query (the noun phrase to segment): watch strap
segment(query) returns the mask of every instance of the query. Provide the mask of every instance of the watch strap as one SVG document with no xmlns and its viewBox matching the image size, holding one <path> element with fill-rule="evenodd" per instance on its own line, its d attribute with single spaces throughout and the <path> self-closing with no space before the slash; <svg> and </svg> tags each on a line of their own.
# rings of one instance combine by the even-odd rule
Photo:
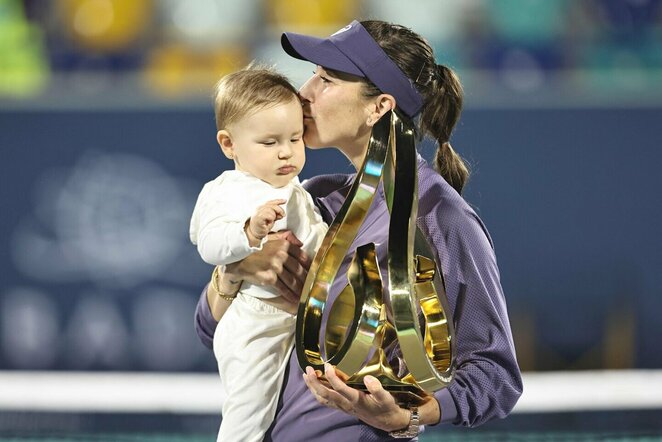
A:
<svg viewBox="0 0 662 442">
<path fill-rule="evenodd" d="M 420 421 L 419 417 L 418 408 L 414 406 L 410 408 L 410 419 L 408 427 L 406 429 L 389 432 L 389 435 L 394 438 L 412 438 L 418 436 L 420 431 Z"/>
</svg>

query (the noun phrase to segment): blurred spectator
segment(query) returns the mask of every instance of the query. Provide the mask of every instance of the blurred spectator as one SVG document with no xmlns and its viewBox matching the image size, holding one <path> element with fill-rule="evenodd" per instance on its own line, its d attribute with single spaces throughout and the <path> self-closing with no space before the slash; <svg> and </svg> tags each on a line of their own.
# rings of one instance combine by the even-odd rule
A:
<svg viewBox="0 0 662 442">
<path fill-rule="evenodd" d="M 30 17 L 38 21 L 45 34 L 50 64 L 59 81 L 55 87 L 64 87 L 74 92 L 87 94 L 104 92 L 116 87 L 128 78 L 139 69 L 152 32 L 153 4 L 151 0 L 134 1 L 130 0 L 61 0 L 57 1 L 29 0 L 25 4 Z"/>
<path fill-rule="evenodd" d="M 48 64 L 45 59 L 45 53 L 42 41 L 42 33 L 38 26 L 28 21 L 24 12 L 23 6 L 19 0 L 0 0 L 0 60 L 0 95 L 23 96 L 33 95 L 41 91 L 47 81 L 49 73 Z"/>
<path fill-rule="evenodd" d="M 476 13 L 477 8 L 481 6 L 480 0 L 450 0 L 441 2 L 434 0 L 420 0 L 415 3 L 415 7 L 403 7 L 402 1 L 394 0 L 364 0 L 366 17 L 378 19 L 401 24 L 415 29 L 428 39 L 440 63 L 459 69 L 466 67 L 468 61 L 464 52 L 466 33 L 468 23 Z"/>
<path fill-rule="evenodd" d="M 659 85 L 662 66 L 662 52 L 660 45 L 662 38 L 662 1 L 656 0 L 593 0 L 584 4 L 586 15 L 592 18 L 590 33 L 580 40 L 580 55 L 577 60 L 577 68 L 590 70 L 593 74 L 589 78 L 583 77 L 582 87 L 606 90 L 642 90 Z"/>
<path fill-rule="evenodd" d="M 172 97 L 209 96 L 213 84 L 223 75 L 241 68 L 250 61 L 251 47 L 262 38 L 260 27 L 260 2 L 256 0 L 229 0 L 221 2 L 213 0 L 202 0 L 193 2 L 181 0 L 161 0 L 159 4 L 160 30 L 158 37 L 147 58 L 143 76 L 144 82 L 149 90 L 160 95 Z"/>
<path fill-rule="evenodd" d="M 253 58 L 270 65 L 275 65 L 277 69 L 288 77 L 295 86 L 300 87 L 310 75 L 310 64 L 293 58 L 286 54 L 282 49 L 280 43 L 280 36 L 282 32 L 287 31 L 314 34 L 320 36 L 328 36 L 357 17 L 361 18 L 359 2 L 348 0 L 266 0 L 262 2 L 264 21 L 262 25 L 262 39 L 259 44 L 255 46 L 252 54 Z"/>
<path fill-rule="evenodd" d="M 357 2 L 350 0 L 266 0 L 264 4 L 265 10 L 265 24 L 274 28 L 278 36 L 284 30 L 304 33 L 311 32 L 323 36 L 334 32 L 340 27 L 345 25 L 357 17 L 358 13 Z"/>
<path fill-rule="evenodd" d="M 196 0 L 0 0 L 0 95 L 34 95 L 45 89 L 72 97 L 93 95 L 131 98 L 141 96 L 181 100 L 206 98 L 214 82 L 223 74 L 238 69 L 254 59 L 274 63 L 297 83 L 305 77 L 300 63 L 284 55 L 278 43 L 280 33 L 286 30 L 326 36 L 355 18 L 387 20 L 415 28 L 428 38 L 440 62 L 459 70 L 473 96 L 499 91 L 530 93 L 559 90 L 575 95 L 585 93 L 645 92 L 656 86 L 662 70 L 662 0 L 447 0 L 419 0 L 408 6 L 396 0 Z"/>
<path fill-rule="evenodd" d="M 569 6 L 569 0 L 501 0 L 497 2 L 484 0 L 482 18 L 489 20 L 484 24 L 483 39 L 473 51 L 472 66 L 493 71 L 508 86 L 514 90 L 525 92 L 536 90 L 544 86 L 546 77 L 549 71 L 565 67 L 564 50 L 565 20 Z"/>
</svg>

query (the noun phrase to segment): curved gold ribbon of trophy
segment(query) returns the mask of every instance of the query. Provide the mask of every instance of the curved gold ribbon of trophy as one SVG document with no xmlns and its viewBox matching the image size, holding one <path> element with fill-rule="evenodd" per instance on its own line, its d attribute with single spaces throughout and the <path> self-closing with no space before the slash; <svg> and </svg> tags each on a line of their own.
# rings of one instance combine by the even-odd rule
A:
<svg viewBox="0 0 662 442">
<path fill-rule="evenodd" d="M 384 387 L 393 394 L 400 403 L 419 403 L 425 395 L 445 387 L 451 382 L 454 370 L 454 333 L 442 279 L 434 260 L 434 255 L 424 236 L 416 226 L 418 200 L 417 177 L 417 159 L 414 130 L 394 112 L 388 112 L 374 127 L 364 162 L 310 267 L 299 305 L 296 327 L 296 350 L 301 369 L 309 365 L 322 372 L 324 362 L 329 362 L 343 374 L 348 385 L 365 390 L 362 378 L 369 374 L 378 378 Z M 382 180 L 390 216 L 388 252 L 389 291 L 386 300 L 374 244 L 358 246 L 347 273 L 348 284 L 337 297 L 327 315 L 326 325 L 322 331 L 328 292 L 377 192 Z M 394 357 L 393 353 L 399 346 L 401 358 Z M 321 332 L 324 332 L 324 346 L 321 345 Z"/>
</svg>

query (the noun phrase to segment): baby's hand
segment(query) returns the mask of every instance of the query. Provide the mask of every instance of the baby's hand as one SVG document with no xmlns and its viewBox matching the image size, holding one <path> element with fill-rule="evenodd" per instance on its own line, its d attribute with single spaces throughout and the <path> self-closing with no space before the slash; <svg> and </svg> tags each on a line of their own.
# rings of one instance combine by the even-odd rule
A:
<svg viewBox="0 0 662 442">
<path fill-rule="evenodd" d="M 271 230 L 275 222 L 285 216 L 285 212 L 281 205 L 285 204 L 287 200 L 281 199 L 274 200 L 271 200 L 259 207 L 254 215 L 250 218 L 246 224 L 245 230 L 250 246 L 257 246 L 261 241 Z"/>
</svg>

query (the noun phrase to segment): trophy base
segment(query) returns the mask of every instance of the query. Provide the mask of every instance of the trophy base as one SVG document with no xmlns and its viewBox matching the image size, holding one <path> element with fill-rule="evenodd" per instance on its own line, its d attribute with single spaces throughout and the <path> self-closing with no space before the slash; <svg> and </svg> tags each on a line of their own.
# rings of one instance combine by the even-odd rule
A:
<svg viewBox="0 0 662 442">
<path fill-rule="evenodd" d="M 383 349 L 380 347 L 376 349 L 369 362 L 351 376 L 347 375 L 340 367 L 334 367 L 336 373 L 348 386 L 367 393 L 368 391 L 363 379 L 369 375 L 375 378 L 381 383 L 382 387 L 392 395 L 398 405 L 405 407 L 415 405 L 420 405 L 430 399 L 430 394 L 422 389 L 415 383 L 414 378 L 410 375 L 400 378 L 396 375 L 388 362 Z M 392 327 L 389 324 L 385 323 L 381 332 L 391 339 L 394 334 Z"/>
<path fill-rule="evenodd" d="M 382 379 L 379 379 L 384 387 L 394 398 L 397 404 L 404 407 L 411 406 L 417 406 L 421 405 L 428 400 L 430 394 L 413 385 L 409 386 L 401 385 L 403 386 L 385 385 Z M 347 385 L 358 390 L 368 393 L 368 391 L 363 381 L 351 380 Z"/>
</svg>

